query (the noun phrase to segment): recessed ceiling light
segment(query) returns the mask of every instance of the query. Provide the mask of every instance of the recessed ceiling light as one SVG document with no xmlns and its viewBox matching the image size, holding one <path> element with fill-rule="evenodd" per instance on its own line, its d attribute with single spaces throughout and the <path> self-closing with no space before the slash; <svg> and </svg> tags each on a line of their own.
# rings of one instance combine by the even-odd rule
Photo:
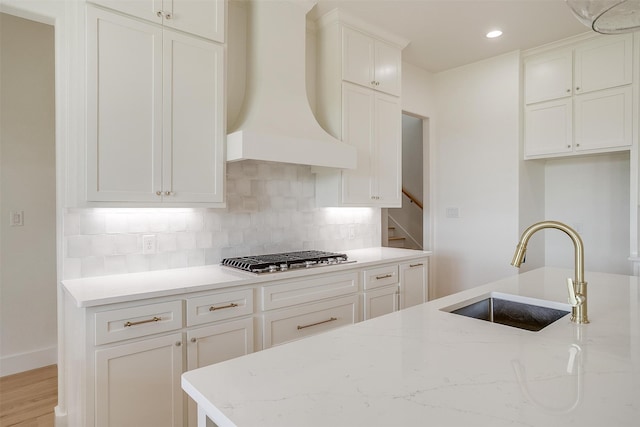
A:
<svg viewBox="0 0 640 427">
<path fill-rule="evenodd" d="M 496 38 L 502 35 L 502 31 L 498 30 L 495 30 L 488 32 L 486 35 L 487 38 Z"/>
</svg>

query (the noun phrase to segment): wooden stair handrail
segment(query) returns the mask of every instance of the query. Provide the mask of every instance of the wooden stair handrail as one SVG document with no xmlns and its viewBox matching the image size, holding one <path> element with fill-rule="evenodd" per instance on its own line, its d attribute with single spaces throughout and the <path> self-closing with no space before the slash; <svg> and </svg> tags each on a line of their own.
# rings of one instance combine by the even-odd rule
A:
<svg viewBox="0 0 640 427">
<path fill-rule="evenodd" d="M 402 189 L 402 193 L 407 196 L 410 200 L 410 202 L 415 204 L 422 210 L 423 210 L 423 206 L 421 202 L 417 199 L 403 187 Z"/>
</svg>

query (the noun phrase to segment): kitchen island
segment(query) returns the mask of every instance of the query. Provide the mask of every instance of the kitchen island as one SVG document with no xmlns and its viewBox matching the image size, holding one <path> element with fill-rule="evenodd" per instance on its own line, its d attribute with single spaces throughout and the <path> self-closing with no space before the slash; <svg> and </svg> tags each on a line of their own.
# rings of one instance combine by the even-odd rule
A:
<svg viewBox="0 0 640 427">
<path fill-rule="evenodd" d="M 182 387 L 198 404 L 200 425 L 205 426 L 205 417 L 214 421 L 219 427 L 334 426 L 637 426 L 640 414 L 640 291 L 637 277 L 587 272 L 590 325 L 571 324 L 568 315 L 538 332 L 529 331 L 457 315 L 446 311 L 462 302 L 494 291 L 563 303 L 567 300 L 566 277 L 573 277 L 573 270 L 541 268 L 374 319 L 228 361 L 187 372 L 182 377 Z"/>
</svg>

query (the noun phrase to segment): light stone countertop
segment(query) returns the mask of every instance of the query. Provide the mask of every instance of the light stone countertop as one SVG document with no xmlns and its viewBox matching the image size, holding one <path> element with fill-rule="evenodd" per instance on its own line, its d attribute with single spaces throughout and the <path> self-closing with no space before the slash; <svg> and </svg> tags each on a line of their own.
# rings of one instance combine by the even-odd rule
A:
<svg viewBox="0 0 640 427">
<path fill-rule="evenodd" d="M 497 291 L 565 303 L 567 299 L 565 279 L 573 276 L 573 270 L 541 268 L 381 317 L 185 373 L 182 379 L 182 387 L 220 427 L 407 426 L 637 426 L 640 419 L 640 289 L 637 277 L 587 272 L 589 325 L 570 324 L 568 315 L 537 333 L 447 313 L 441 309 L 491 291 Z"/>
<path fill-rule="evenodd" d="M 398 262 L 430 256 L 432 252 L 396 248 L 374 247 L 340 252 L 347 254 L 349 260 L 355 260 L 355 263 L 350 263 L 259 275 L 217 265 L 104 276 L 66 280 L 62 281 L 63 289 L 73 297 L 78 307 L 89 307 L 137 300 L 233 287 L 251 285 L 312 275 L 358 269 L 383 262 Z"/>
</svg>

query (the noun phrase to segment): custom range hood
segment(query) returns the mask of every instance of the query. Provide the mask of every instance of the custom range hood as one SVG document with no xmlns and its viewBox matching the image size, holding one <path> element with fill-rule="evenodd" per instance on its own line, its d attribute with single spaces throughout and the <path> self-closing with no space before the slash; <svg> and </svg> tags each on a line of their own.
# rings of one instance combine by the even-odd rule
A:
<svg viewBox="0 0 640 427">
<path fill-rule="evenodd" d="M 306 14 L 315 5 L 315 1 L 299 0 L 252 0 L 247 3 L 247 79 L 246 94 L 237 129 L 227 135 L 227 162 L 252 159 L 325 167 L 351 169 L 356 167 L 356 148 L 335 138 L 321 128 L 310 109 L 306 89 Z"/>
</svg>

